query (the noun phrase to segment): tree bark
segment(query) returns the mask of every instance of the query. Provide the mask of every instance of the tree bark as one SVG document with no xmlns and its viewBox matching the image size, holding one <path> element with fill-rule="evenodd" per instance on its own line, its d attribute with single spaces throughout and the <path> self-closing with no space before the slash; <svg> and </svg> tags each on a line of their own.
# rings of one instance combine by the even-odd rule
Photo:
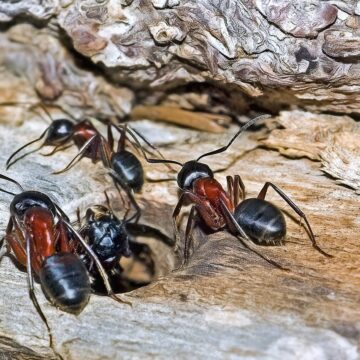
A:
<svg viewBox="0 0 360 360">
<path fill-rule="evenodd" d="M 164 93 L 165 89 L 174 88 L 191 83 L 203 83 L 216 86 L 229 103 L 239 103 L 239 97 L 273 111 L 295 104 L 310 110 L 331 111 L 345 113 L 359 113 L 359 16 L 359 4 L 355 1 L 309 1 L 298 3 L 287 1 L 236 0 L 220 1 L 177 1 L 140 0 L 116 2 L 112 1 L 52 1 L 42 2 L 34 0 L 2 4 L 0 8 L 0 20 L 5 21 L 24 16 L 30 21 L 59 24 L 71 40 L 75 49 L 100 67 L 113 80 L 141 90 L 146 89 L 145 97 L 151 97 L 149 92 Z M 61 29 L 56 29 L 59 36 L 63 35 Z"/>
</svg>

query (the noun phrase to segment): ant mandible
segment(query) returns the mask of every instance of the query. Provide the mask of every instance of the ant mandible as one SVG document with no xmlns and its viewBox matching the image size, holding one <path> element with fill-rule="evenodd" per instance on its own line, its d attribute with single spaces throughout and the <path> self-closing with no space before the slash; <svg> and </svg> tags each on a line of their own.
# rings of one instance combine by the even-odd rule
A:
<svg viewBox="0 0 360 360">
<path fill-rule="evenodd" d="M 261 115 L 249 121 L 241 127 L 225 146 L 201 155 L 196 160 L 188 161 L 183 164 L 174 160 L 145 158 L 149 163 L 169 163 L 179 165 L 181 169 L 177 177 L 177 183 L 182 193 L 172 215 L 176 244 L 179 240 L 179 230 L 177 224 L 177 219 L 184 204 L 189 202 L 193 204 L 189 216 L 185 232 L 184 259 L 182 266 L 186 265 L 189 259 L 189 250 L 192 230 L 197 212 L 209 228 L 215 231 L 219 230 L 227 226 L 230 231 L 235 234 L 246 247 L 276 267 L 284 270 L 282 266 L 255 250 L 253 243 L 281 245 L 286 233 L 286 223 L 282 212 L 273 204 L 265 200 L 267 189 L 271 186 L 292 208 L 305 222 L 313 247 L 323 255 L 331 257 L 317 245 L 312 229 L 305 215 L 293 201 L 280 189 L 275 185 L 269 182 L 264 185 L 257 198 L 245 199 L 245 187 L 239 175 L 227 176 L 227 192 L 214 177 L 213 172 L 207 164 L 199 161 L 205 157 L 221 153 L 227 150 L 239 135 L 256 122 L 270 117 L 270 115 Z"/>
<path fill-rule="evenodd" d="M 86 305 L 89 299 L 91 289 L 89 275 L 84 264 L 76 252 L 79 244 L 95 263 L 110 297 L 120 302 L 124 302 L 113 293 L 108 277 L 100 261 L 92 249 L 70 223 L 68 218 L 58 205 L 43 193 L 36 191 L 24 191 L 23 187 L 16 181 L 0 173 L 0 178 L 16 184 L 21 190 L 20 194 L 15 194 L 0 187 L 0 191 L 15 196 L 10 204 L 10 216 L 5 235 L 1 242 L 0 258 L 12 251 L 17 261 L 27 269 L 27 274 L 30 298 L 45 324 L 50 334 L 49 326 L 37 300 L 34 289 L 33 271 L 38 278 L 45 294 L 52 304 L 69 313 L 79 314 Z"/>
</svg>

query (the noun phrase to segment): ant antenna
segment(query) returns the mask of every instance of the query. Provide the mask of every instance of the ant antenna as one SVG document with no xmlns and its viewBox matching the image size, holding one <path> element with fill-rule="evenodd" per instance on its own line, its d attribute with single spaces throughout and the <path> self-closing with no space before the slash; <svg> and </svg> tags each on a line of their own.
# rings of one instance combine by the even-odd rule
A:
<svg viewBox="0 0 360 360">
<path fill-rule="evenodd" d="M 23 187 L 16 181 L 13 179 L 4 175 L 0 174 L 0 179 L 3 179 L 13 183 L 17 185 L 21 190 L 22 191 L 24 191 Z M 11 195 L 16 196 L 16 194 L 1 188 L 0 187 L 0 191 Z"/>
<path fill-rule="evenodd" d="M 27 143 L 19 148 L 13 153 L 11 155 L 6 162 L 6 169 L 8 169 L 14 164 L 21 158 L 29 154 L 30 153 L 28 153 L 21 157 L 17 159 L 12 162 L 11 160 L 21 151 L 30 145 L 39 141 L 43 139 L 45 136 L 49 128 L 46 128 L 44 132 L 40 135 L 40 137 Z"/>
<path fill-rule="evenodd" d="M 255 118 L 250 120 L 241 127 L 238 131 L 231 139 L 228 143 L 227 145 L 212 151 L 204 154 L 197 158 L 197 162 L 201 159 L 207 156 L 218 154 L 223 152 L 227 150 L 232 144 L 239 135 L 251 126 L 256 122 L 265 119 L 272 117 L 268 114 L 264 114 L 256 117 Z"/>
</svg>

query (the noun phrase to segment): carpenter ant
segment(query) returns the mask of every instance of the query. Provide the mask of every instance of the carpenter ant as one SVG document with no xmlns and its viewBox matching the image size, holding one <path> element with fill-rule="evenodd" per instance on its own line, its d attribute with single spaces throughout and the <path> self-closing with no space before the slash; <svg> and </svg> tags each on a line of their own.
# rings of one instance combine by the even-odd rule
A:
<svg viewBox="0 0 360 360">
<path fill-rule="evenodd" d="M 239 203 L 239 200 L 245 198 L 245 188 L 240 176 L 227 177 L 228 188 L 226 192 L 221 185 L 214 177 L 213 172 L 207 164 L 199 162 L 204 157 L 221 153 L 227 150 L 239 135 L 256 122 L 271 117 L 267 115 L 261 115 L 249 121 L 239 129 L 237 133 L 231 138 L 227 145 L 202 155 L 195 160 L 189 161 L 183 164 L 175 160 L 159 159 L 146 159 L 151 163 L 160 163 L 165 162 L 182 166 L 177 178 L 177 183 L 182 193 L 173 213 L 173 223 L 176 241 L 178 244 L 179 236 L 179 230 L 177 224 L 177 218 L 183 205 L 187 202 L 193 203 L 188 220 L 185 232 L 184 258 L 183 267 L 189 260 L 189 249 L 191 234 L 196 214 L 197 212 L 208 227 L 215 231 L 219 230 L 227 226 L 232 233 L 236 234 L 239 240 L 249 249 L 273 265 L 284 270 L 284 268 L 255 249 L 251 240 L 259 244 L 271 244 L 280 245 L 286 234 L 286 224 L 283 214 L 276 206 L 265 200 L 265 195 L 270 185 L 292 208 L 305 222 L 313 247 L 323 255 L 331 257 L 317 245 L 313 232 L 305 215 L 293 201 L 280 189 L 272 183 L 266 183 L 256 199 L 248 199 Z"/>
<path fill-rule="evenodd" d="M 122 269 L 120 265 L 120 258 L 134 256 L 136 260 L 142 258 L 144 263 L 148 263 L 148 268 L 154 268 L 147 245 L 134 243 L 131 239 L 130 233 L 135 233 L 140 229 L 140 233 L 149 232 L 153 232 L 154 229 L 145 225 L 130 223 L 130 219 L 126 219 L 129 209 L 127 209 L 122 220 L 117 217 L 112 210 L 109 198 L 105 191 L 107 206 L 99 205 L 95 205 L 87 209 L 83 221 L 81 221 L 79 209 L 77 210 L 78 223 L 82 225 L 79 230 L 80 235 L 85 239 L 89 246 L 97 256 L 104 268 L 117 282 L 124 283 L 122 276 L 121 278 Z M 96 279 L 98 275 L 97 269 L 93 267 L 93 260 L 86 254 L 79 252 L 90 273 Z M 170 239 L 162 234 L 157 234 L 157 237 L 161 239 L 166 245 L 173 245 Z"/>
<path fill-rule="evenodd" d="M 79 149 L 79 153 L 75 157 L 64 169 L 54 172 L 54 174 L 59 174 L 68 170 L 84 157 L 89 157 L 93 162 L 102 161 L 104 165 L 109 171 L 119 192 L 120 192 L 119 186 L 125 191 L 135 209 L 135 213 L 132 219 L 138 219 L 141 211 L 133 195 L 133 192 L 139 192 L 144 184 L 144 172 L 142 164 L 134 154 L 125 149 L 125 144 L 127 139 L 133 146 L 140 149 L 142 153 L 146 156 L 145 150 L 140 143 L 138 138 L 142 139 L 149 147 L 158 152 L 159 156 L 162 156 L 153 145 L 146 140 L 141 134 L 126 125 L 122 126 L 113 124 L 112 122 L 107 122 L 107 139 L 99 132 L 89 120 L 84 120 L 76 124 L 67 119 L 58 119 L 52 121 L 49 127 L 36 139 L 24 145 L 15 151 L 9 158 L 6 163 L 7 169 L 27 154 L 13 160 L 18 153 L 30 145 L 39 141 L 44 140 L 40 147 L 34 151 L 38 150 L 46 145 L 50 145 L 54 146 L 54 150 L 46 155 L 51 155 L 60 150 L 67 148 L 71 139 Z M 112 128 L 116 129 L 120 135 L 116 151 L 114 151 L 114 141 Z"/>
<path fill-rule="evenodd" d="M 105 192 L 108 207 L 101 205 L 95 205 L 87 209 L 84 218 L 84 223 L 79 230 L 80 233 L 97 256 L 106 270 L 110 270 L 119 265 L 119 261 L 122 256 L 130 257 L 131 253 L 129 243 L 129 235 L 126 228 L 128 221 L 126 218 L 127 212 L 126 212 L 122 221 L 117 217 L 116 217 L 111 209 L 110 202 L 107 193 Z M 91 259 L 86 258 L 87 267 L 91 273 L 93 268 Z M 79 208 L 77 213 L 79 225 L 81 222 Z"/>
<path fill-rule="evenodd" d="M 0 178 L 16 184 L 23 192 L 16 194 L 0 188 L 0 191 L 13 195 L 14 197 L 10 205 L 10 218 L 6 230 L 6 234 L 1 243 L 1 257 L 12 250 L 17 261 L 27 269 L 29 292 L 34 305 L 50 332 L 46 319 L 39 305 L 35 295 L 33 281 L 33 271 L 38 278 L 45 294 L 52 304 L 69 313 L 79 314 L 86 305 L 89 299 L 91 289 L 89 275 L 80 257 L 75 253 L 79 244 L 95 263 L 109 295 L 116 300 L 122 302 L 113 292 L 105 271 L 100 261 L 94 252 L 70 223 L 68 218 L 58 205 L 52 201 L 47 195 L 37 191 L 25 191 L 19 183 L 8 177 L 0 174 Z"/>
</svg>

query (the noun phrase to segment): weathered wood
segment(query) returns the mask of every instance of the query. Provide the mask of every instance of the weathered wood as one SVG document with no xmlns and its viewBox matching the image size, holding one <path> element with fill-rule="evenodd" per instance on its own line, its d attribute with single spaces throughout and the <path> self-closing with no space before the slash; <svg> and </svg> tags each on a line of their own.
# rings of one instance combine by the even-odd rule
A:
<svg viewBox="0 0 360 360">
<path fill-rule="evenodd" d="M 222 88 L 223 100 L 236 105 L 236 99 L 245 94 L 247 100 L 272 110 L 293 103 L 310 109 L 348 113 L 359 113 L 359 16 L 359 7 L 357 1 L 330 1 L 320 0 L 295 3 L 287 0 L 277 1 L 254 0 L 204 1 L 193 2 L 189 0 L 173 1 L 138 0 L 121 2 L 109 0 L 101 1 L 92 0 L 54 1 L 24 0 L 0 5 L 0 21 L 7 21 L 25 15 L 29 21 L 46 23 L 51 17 L 53 24 L 58 23 L 70 38 L 77 51 L 103 67 L 108 76 L 129 86 L 140 89 L 149 88 L 162 92 L 167 88 L 192 83 L 210 83 Z"/>
<path fill-rule="evenodd" d="M 296 158 L 307 157 L 316 161 L 321 161 L 323 171 L 335 178 L 339 183 L 344 184 L 354 189 L 359 193 L 360 189 L 360 177 L 359 166 L 360 152 L 359 148 L 360 138 L 360 125 L 350 118 L 328 115 L 319 115 L 297 111 L 293 112 L 283 112 L 275 121 L 283 128 L 272 131 L 269 137 L 262 142 L 267 147 L 277 149 L 283 154 L 292 158 Z"/>
<path fill-rule="evenodd" d="M 309 218 L 320 246 L 336 257 L 326 259 L 312 248 L 306 233 L 288 207 L 271 190 L 268 197 L 287 212 L 288 233 L 286 246 L 260 248 L 269 256 L 291 270 L 286 272 L 275 269 L 244 249 L 238 240 L 224 231 L 212 235 L 196 230 L 189 265 L 181 271 L 171 272 L 181 261 L 181 246 L 177 253 L 154 237 L 137 237 L 151 247 L 157 267 L 153 284 L 124 295 L 134 306 L 121 305 L 105 297 L 94 295 L 82 314 L 77 317 L 59 311 L 49 304 L 37 285 L 40 304 L 50 325 L 55 345 L 50 349 L 48 333 L 27 295 L 26 275 L 7 256 L 0 263 L 0 356 L 23 359 L 42 358 L 84 359 L 167 358 L 358 359 L 360 343 L 359 238 L 359 129 L 354 120 L 346 116 L 315 115 L 307 112 L 283 111 L 278 118 L 267 123 L 269 130 L 261 128 L 240 138 L 227 153 L 206 160 L 217 170 L 216 176 L 224 184 L 226 174 L 242 174 L 250 196 L 256 196 L 265 181 L 273 181 L 295 200 Z M 236 117 L 249 112 L 254 104 L 275 113 L 280 109 L 298 106 L 311 110 L 344 113 L 359 113 L 359 93 L 358 34 L 360 9 L 356 1 L 315 1 L 298 3 L 286 1 L 192 1 L 188 0 L 56 1 L 22 0 L 0 3 L 0 21 L 4 22 L 0 34 L 0 103 L 11 101 L 37 102 L 39 97 L 47 103 L 54 118 L 65 116 L 59 107 L 77 119 L 87 116 L 102 117 L 127 116 L 134 105 L 179 106 L 185 110 L 229 114 Z M 48 158 L 35 153 L 13 167 L 9 173 L 27 188 L 35 188 L 49 194 L 74 219 L 77 206 L 83 211 L 87 206 L 105 201 L 103 191 L 108 189 L 114 207 L 121 215 L 122 205 L 104 168 L 84 159 L 72 170 L 61 176 L 50 175 L 51 171 L 63 168 L 77 152 L 72 148 Z M 161 148 L 166 157 L 186 161 L 225 143 L 236 126 L 222 134 L 208 134 L 140 120 L 133 125 Z M 175 176 L 164 165 L 146 165 L 147 182 L 137 198 L 143 210 L 142 222 L 160 229 L 165 235 L 172 236 L 171 214 L 178 198 Z M 20 107 L 0 107 L 0 161 L 2 165 L 14 149 L 40 134 L 47 124 L 24 104 Z M 7 225 L 10 196 L 0 195 L 1 230 Z M 341 186 L 324 171 L 351 188 Z"/>
<path fill-rule="evenodd" d="M 37 286 L 41 306 L 47 316 L 55 342 L 53 351 L 48 348 L 47 332 L 27 295 L 25 275 L 6 257 L 0 267 L 2 310 L 0 314 L 0 334 L 7 339 L 7 347 L 0 345 L 4 352 L 22 351 L 18 358 L 31 358 L 33 352 L 47 358 L 60 355 L 65 359 L 135 358 L 142 357 L 222 358 L 229 357 L 280 358 L 356 359 L 359 342 L 359 252 L 357 235 L 360 230 L 358 197 L 354 191 L 338 185 L 319 170 L 319 163 L 304 159 L 290 160 L 273 151 L 255 149 L 258 143 L 253 139 L 265 136 L 264 131 L 246 135 L 237 141 L 227 154 L 207 159 L 214 169 L 225 169 L 216 175 L 223 184 L 226 174 L 242 174 L 250 196 L 255 196 L 266 180 L 271 180 L 287 192 L 307 214 L 321 246 L 336 257 L 332 259 L 324 258 L 312 248 L 304 229 L 300 228 L 296 219 L 286 218 L 289 227 L 286 247 L 260 248 L 269 256 L 289 268 L 290 272 L 277 270 L 244 249 L 236 238 L 223 231 L 209 236 L 197 230 L 189 266 L 180 272 L 171 272 L 178 262 L 177 256 L 165 247 L 156 247 L 157 240 L 147 239 L 158 260 L 160 278 L 151 285 L 129 293 L 126 298 L 133 303 L 133 307 L 118 304 L 107 298 L 93 295 L 89 304 L 80 316 L 76 317 L 57 310 L 49 304 Z M 25 161 L 14 166 L 9 174 L 15 177 L 27 188 L 36 188 L 52 195 L 73 218 L 78 205 L 83 209 L 90 204 L 104 202 L 103 189 L 111 189 L 111 183 L 100 165 L 94 166 L 86 158 L 78 166 L 62 176 L 49 176 L 51 170 L 60 168 L 77 152 L 74 148 L 49 158 L 34 153 Z M 146 166 L 148 179 L 141 194 L 137 197 L 144 211 L 143 221 L 159 228 L 166 233 L 171 233 L 171 211 L 177 200 L 177 190 L 174 182 L 152 182 L 170 175 L 163 165 Z M 168 144 L 163 150 L 165 156 L 184 161 L 225 142 L 230 134 L 218 135 L 199 134 L 193 131 L 141 122 L 135 125 L 155 142 L 161 136 L 159 143 Z M 17 128 L 2 125 L 0 130 L 2 149 L 0 162 L 4 162 L 11 150 L 37 134 L 45 125 L 37 118 Z M 3 195 L 0 208 L 3 229 L 8 217 L 8 202 L 11 197 Z M 271 192 L 268 197 L 291 215 L 291 210 L 275 195 Z M 122 208 L 114 197 L 116 193 L 111 192 L 115 207 Z M 353 121 L 342 117 L 342 123 Z M 286 113 L 289 117 L 299 114 Z"/>
</svg>

